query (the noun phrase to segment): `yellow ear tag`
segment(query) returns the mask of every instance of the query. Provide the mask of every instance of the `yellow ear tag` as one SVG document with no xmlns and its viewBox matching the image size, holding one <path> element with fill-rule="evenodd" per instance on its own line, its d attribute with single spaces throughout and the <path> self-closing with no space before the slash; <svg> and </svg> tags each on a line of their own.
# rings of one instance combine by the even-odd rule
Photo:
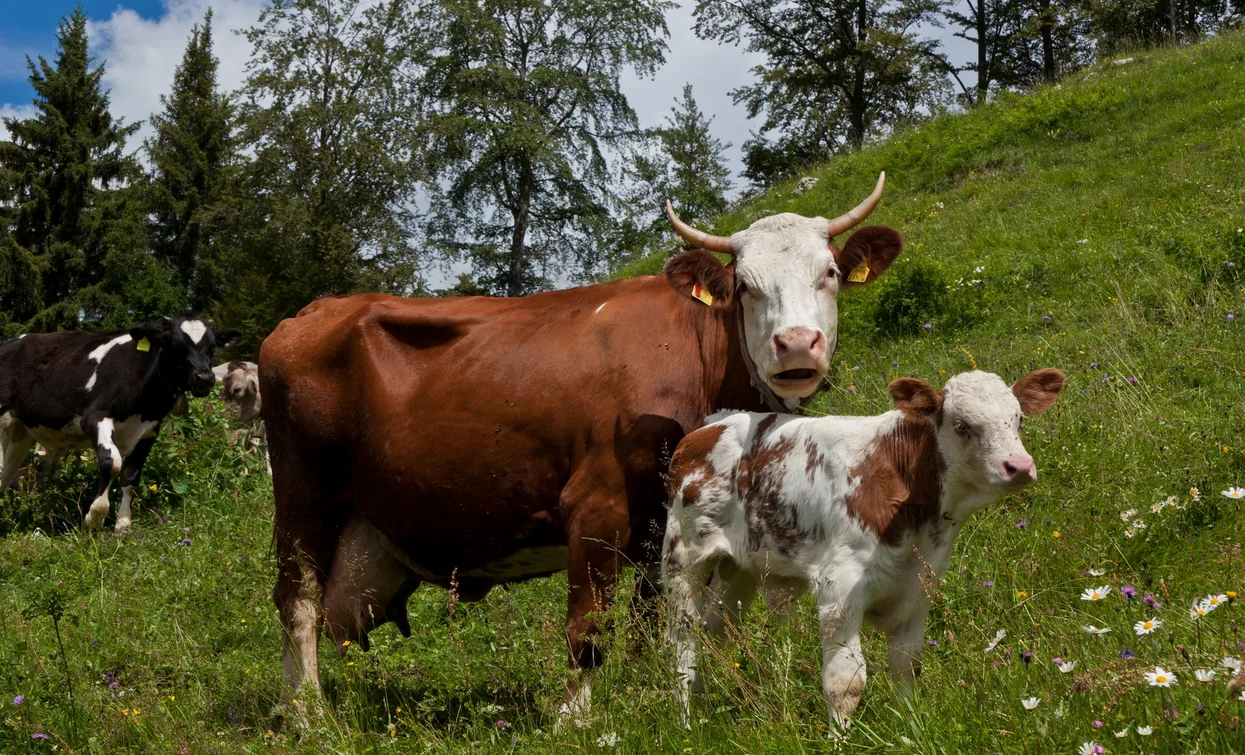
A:
<svg viewBox="0 0 1245 755">
<path fill-rule="evenodd" d="M 704 289 L 700 282 L 696 282 L 693 287 L 692 292 L 692 296 L 707 305 L 713 305 L 714 298 L 711 293 Z"/>
<path fill-rule="evenodd" d="M 136 348 L 138 351 L 147 352 L 150 350 L 151 345 L 149 340 L 145 337 L 136 342 Z"/>
<path fill-rule="evenodd" d="M 855 283 L 862 283 L 868 280 L 869 268 L 867 261 L 863 262 L 851 271 L 848 276 L 848 281 Z"/>
</svg>

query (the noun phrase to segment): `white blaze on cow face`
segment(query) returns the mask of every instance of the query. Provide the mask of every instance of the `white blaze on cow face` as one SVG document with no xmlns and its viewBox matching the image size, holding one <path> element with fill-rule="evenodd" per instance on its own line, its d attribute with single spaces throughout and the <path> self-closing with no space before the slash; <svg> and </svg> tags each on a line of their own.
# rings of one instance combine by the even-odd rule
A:
<svg viewBox="0 0 1245 755">
<path fill-rule="evenodd" d="M 842 277 L 826 237 L 827 220 L 785 213 L 757 220 L 752 226 L 731 236 L 731 244 L 736 251 L 736 278 L 739 288 L 748 351 L 758 374 L 782 399 L 804 398 L 814 393 L 827 369 L 837 343 L 837 298 Z"/>
<path fill-rule="evenodd" d="M 196 346 L 201 341 L 207 330 L 206 324 L 200 320 L 194 319 L 182 321 L 180 328 L 191 340 Z"/>
</svg>

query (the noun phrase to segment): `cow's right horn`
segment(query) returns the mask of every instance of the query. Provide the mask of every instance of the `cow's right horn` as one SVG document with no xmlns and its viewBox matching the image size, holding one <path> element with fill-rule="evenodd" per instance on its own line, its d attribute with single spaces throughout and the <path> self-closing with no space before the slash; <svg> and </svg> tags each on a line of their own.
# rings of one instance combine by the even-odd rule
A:
<svg viewBox="0 0 1245 755">
<path fill-rule="evenodd" d="M 674 211 L 671 202 L 667 200 L 666 209 L 668 217 L 678 235 L 690 244 L 708 251 L 734 255 L 734 251 L 729 237 L 713 235 L 695 229 L 683 222 Z"/>
<path fill-rule="evenodd" d="M 829 221 L 827 228 L 827 237 L 831 238 L 856 226 L 871 214 L 880 200 L 885 182 L 885 171 L 880 174 L 874 191 L 856 207 L 847 213 Z"/>
</svg>

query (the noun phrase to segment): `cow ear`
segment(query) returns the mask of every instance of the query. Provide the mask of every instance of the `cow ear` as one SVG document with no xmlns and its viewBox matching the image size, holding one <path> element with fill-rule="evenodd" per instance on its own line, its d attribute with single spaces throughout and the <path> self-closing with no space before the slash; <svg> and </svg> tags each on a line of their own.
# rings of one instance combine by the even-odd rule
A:
<svg viewBox="0 0 1245 755">
<path fill-rule="evenodd" d="M 886 226 L 868 226 L 857 231 L 849 237 L 841 250 L 831 246 L 836 263 L 844 277 L 844 284 L 848 289 L 863 284 L 871 283 L 881 276 L 902 252 L 903 240 L 898 232 Z"/>
<path fill-rule="evenodd" d="M 164 323 L 145 323 L 131 327 L 129 333 L 134 342 L 140 342 L 145 339 L 150 344 L 158 346 L 166 346 L 168 343 L 168 326 Z"/>
<path fill-rule="evenodd" d="M 667 261 L 664 270 L 667 280 L 675 290 L 686 296 L 696 298 L 714 308 L 725 308 L 730 305 L 734 290 L 734 271 L 720 262 L 711 254 L 702 250 L 691 250 L 674 257 Z"/>
<path fill-rule="evenodd" d="M 914 378 L 899 378 L 890 383 L 888 390 L 894 401 L 896 407 L 911 419 L 920 420 L 928 419 L 942 408 L 945 395 L 945 391 L 935 392 L 925 381 Z"/>
<path fill-rule="evenodd" d="M 237 329 L 225 329 L 223 330 L 214 332 L 215 344 L 217 348 L 227 349 L 235 345 L 241 340 L 242 334 Z"/>
<path fill-rule="evenodd" d="M 1065 374 L 1061 371 L 1051 367 L 1034 371 L 1017 381 L 1012 387 L 1012 392 L 1019 402 L 1024 415 L 1030 417 L 1043 413 L 1052 406 L 1065 383 Z"/>
</svg>

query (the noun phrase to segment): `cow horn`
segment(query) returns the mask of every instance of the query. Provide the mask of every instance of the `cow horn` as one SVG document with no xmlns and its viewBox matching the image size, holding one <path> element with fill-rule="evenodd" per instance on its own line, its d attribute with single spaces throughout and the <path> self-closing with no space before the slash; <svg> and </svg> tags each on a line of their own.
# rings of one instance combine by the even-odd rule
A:
<svg viewBox="0 0 1245 755">
<path fill-rule="evenodd" d="M 829 221 L 827 228 L 827 237 L 831 238 L 856 226 L 871 214 L 880 200 L 885 182 L 885 174 L 883 170 L 879 176 L 875 189 L 864 201 L 847 213 Z"/>
<path fill-rule="evenodd" d="M 674 211 L 671 202 L 667 200 L 666 209 L 668 217 L 676 233 L 689 243 L 704 250 L 731 255 L 735 254 L 729 237 L 713 235 L 695 229 L 683 222 Z"/>
</svg>

